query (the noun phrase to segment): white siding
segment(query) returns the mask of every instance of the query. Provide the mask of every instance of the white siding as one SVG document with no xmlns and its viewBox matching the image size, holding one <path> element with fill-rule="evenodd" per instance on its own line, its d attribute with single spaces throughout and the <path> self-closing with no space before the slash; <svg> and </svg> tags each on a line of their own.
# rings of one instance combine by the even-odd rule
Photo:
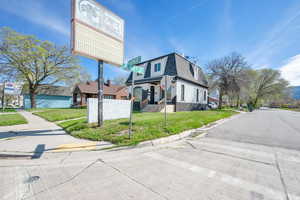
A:
<svg viewBox="0 0 300 200">
<path fill-rule="evenodd" d="M 169 57 L 163 57 L 163 58 L 155 60 L 151 62 L 151 77 L 155 77 L 163 75 L 163 74 L 165 70 L 167 59 Z M 159 72 L 155 72 L 154 69 L 154 65 L 158 63 L 161 63 L 161 68 Z"/>
<path fill-rule="evenodd" d="M 196 103 L 207 104 L 207 89 L 203 87 L 190 83 L 186 81 L 181 80 L 177 80 L 176 85 L 177 102 L 190 103 Z M 184 85 L 185 91 L 184 101 L 181 101 L 181 85 Z M 196 94 L 197 94 L 196 90 L 199 89 L 199 102 L 195 101 L 197 100 Z M 206 90 L 206 100 L 204 100 L 204 93 Z"/>
</svg>

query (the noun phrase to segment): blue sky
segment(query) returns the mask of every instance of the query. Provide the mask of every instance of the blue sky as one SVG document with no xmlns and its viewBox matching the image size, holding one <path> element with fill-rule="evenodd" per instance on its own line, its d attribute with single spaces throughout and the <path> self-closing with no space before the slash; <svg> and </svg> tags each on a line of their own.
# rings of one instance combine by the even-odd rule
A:
<svg viewBox="0 0 300 200">
<path fill-rule="evenodd" d="M 245 56 L 250 64 L 255 68 L 271 68 L 280 69 L 284 77 L 290 81 L 291 85 L 300 85 L 300 0 L 184 0 L 154 0 L 96 0 L 120 16 L 125 19 L 126 26 L 125 49 L 126 60 L 141 55 L 143 60 L 176 51 L 198 58 L 200 66 L 204 66 L 209 60 L 226 55 L 233 51 L 238 52 Z M 51 41 L 61 45 L 70 45 L 70 0 L 1 0 L 0 15 L 0 26 L 8 26 L 19 32 L 36 35 L 40 39 Z M 114 66 L 105 65 L 105 78 L 112 78 L 118 76 L 126 76 L 127 73 Z M 95 79 L 97 72 L 97 63 L 92 60 L 81 58 L 82 65 L 86 67 Z"/>
</svg>

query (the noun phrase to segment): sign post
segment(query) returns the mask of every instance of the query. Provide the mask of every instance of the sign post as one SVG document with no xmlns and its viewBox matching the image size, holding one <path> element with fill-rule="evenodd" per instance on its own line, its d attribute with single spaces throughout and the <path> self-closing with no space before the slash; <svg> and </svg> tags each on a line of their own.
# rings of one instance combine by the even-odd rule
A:
<svg viewBox="0 0 300 200">
<path fill-rule="evenodd" d="M 103 87 L 104 83 L 103 76 L 103 66 L 104 62 L 118 66 L 122 65 L 124 61 L 124 20 L 94 0 L 72 0 L 72 15 L 71 24 L 72 22 L 71 39 L 72 53 L 78 55 L 94 59 L 98 62 L 98 125 L 99 127 L 103 125 Z"/>
<path fill-rule="evenodd" d="M 103 62 L 104 61 L 100 60 L 98 62 L 98 125 L 100 128 L 103 124 L 103 88 L 104 84 L 103 71 L 104 71 Z"/>
<path fill-rule="evenodd" d="M 140 63 L 141 61 L 141 56 L 139 56 L 137 57 L 132 59 L 128 61 L 127 66 L 126 64 L 122 65 L 122 68 L 127 71 L 131 71 L 132 73 L 131 91 L 131 109 L 130 113 L 129 128 L 128 132 L 129 136 L 129 138 L 131 138 L 132 132 L 132 126 L 133 116 L 134 98 L 134 94 L 133 96 L 134 91 L 135 73 L 144 74 L 144 68 L 136 66 L 136 64 Z"/>
<path fill-rule="evenodd" d="M 166 74 L 165 79 L 165 93 L 164 97 L 165 109 L 164 108 L 165 116 L 165 130 L 167 127 L 167 91 L 168 87 L 167 84 L 167 80 L 168 76 Z"/>
<path fill-rule="evenodd" d="M 132 131 L 132 119 L 133 115 L 134 99 L 134 94 L 133 96 L 134 88 L 134 80 L 135 82 L 134 75 L 136 73 L 132 72 L 132 78 L 131 93 L 131 109 L 130 114 L 129 129 L 129 139 L 131 139 Z"/>
</svg>

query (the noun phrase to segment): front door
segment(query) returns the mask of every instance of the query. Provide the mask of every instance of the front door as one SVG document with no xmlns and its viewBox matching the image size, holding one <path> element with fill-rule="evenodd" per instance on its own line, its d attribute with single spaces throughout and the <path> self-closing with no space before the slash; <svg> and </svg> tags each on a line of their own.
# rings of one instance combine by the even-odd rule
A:
<svg viewBox="0 0 300 200">
<path fill-rule="evenodd" d="M 150 89 L 150 104 L 154 104 L 154 103 L 155 99 L 154 101 L 155 94 L 155 90 L 154 86 L 151 86 Z"/>
</svg>

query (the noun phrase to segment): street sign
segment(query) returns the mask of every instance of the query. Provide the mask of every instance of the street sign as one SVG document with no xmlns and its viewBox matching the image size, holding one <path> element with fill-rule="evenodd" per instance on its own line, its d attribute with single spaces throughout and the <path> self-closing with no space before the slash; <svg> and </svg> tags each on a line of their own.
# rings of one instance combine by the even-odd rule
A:
<svg viewBox="0 0 300 200">
<path fill-rule="evenodd" d="M 17 93 L 17 88 L 16 88 L 14 83 L 9 82 L 5 82 L 4 85 L 4 93 L 7 94 L 13 95 Z"/>
<path fill-rule="evenodd" d="M 135 65 L 138 64 L 141 62 L 142 62 L 142 58 L 143 57 L 139 56 L 137 57 L 136 57 L 128 61 L 127 64 L 123 64 L 122 66 L 122 70 L 123 69 L 127 71 L 135 72 L 140 74 L 144 74 L 144 69 L 143 67 L 139 67 Z"/>
<path fill-rule="evenodd" d="M 138 65 L 141 61 L 141 56 L 137 56 L 139 57 L 136 57 L 128 61 L 127 64 L 123 64 L 121 68 L 127 71 L 135 72 L 136 73 L 140 74 L 144 74 L 144 70 L 146 70 L 142 67 L 136 66 L 137 63 Z"/>
<path fill-rule="evenodd" d="M 124 59 L 124 20 L 94 0 L 72 0 L 72 37 L 71 41 L 72 47 L 72 53 L 80 55 L 94 59 L 103 61 L 117 66 L 122 66 Z"/>
</svg>

